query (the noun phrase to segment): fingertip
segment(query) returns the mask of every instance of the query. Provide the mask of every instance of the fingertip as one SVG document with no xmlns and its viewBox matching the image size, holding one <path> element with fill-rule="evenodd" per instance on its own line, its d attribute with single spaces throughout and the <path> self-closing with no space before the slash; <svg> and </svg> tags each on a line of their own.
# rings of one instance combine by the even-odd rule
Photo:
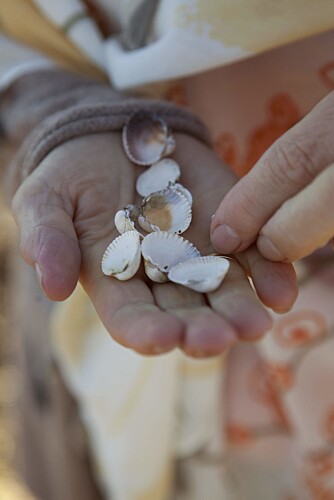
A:
<svg viewBox="0 0 334 500">
<path fill-rule="evenodd" d="M 263 260 L 258 268 L 258 272 L 253 273 L 253 279 L 257 293 L 261 301 L 268 307 L 278 313 L 288 312 L 292 307 L 296 300 L 298 295 L 298 287 L 296 273 L 292 264 L 279 262 L 272 262 Z"/>
<path fill-rule="evenodd" d="M 58 251 L 48 246 L 42 248 L 39 254 L 35 267 L 36 274 L 41 288 L 45 294 L 50 300 L 57 301 L 62 301 L 68 298 L 74 290 L 77 284 L 79 276 L 81 258 L 80 251 L 76 242 L 70 240 L 66 242 L 63 241 L 61 247 Z"/>
<path fill-rule="evenodd" d="M 217 225 L 216 220 L 211 231 L 211 240 L 212 244 L 217 251 L 229 254 L 242 249 L 242 239 L 234 229 L 225 223 Z"/>
<path fill-rule="evenodd" d="M 185 334 L 183 338 L 182 349 L 187 355 L 196 358 L 205 358 L 220 355 L 232 346 L 237 340 L 237 333 L 233 326 L 218 315 L 216 317 L 211 314 L 209 318 L 197 316 L 193 321 L 188 321 Z"/>
<path fill-rule="evenodd" d="M 117 312 L 106 326 L 110 334 L 118 343 L 139 353 L 145 355 L 155 355 L 167 353 L 180 345 L 181 339 L 183 332 L 183 326 L 178 319 L 147 305 L 141 308 L 137 308 L 134 304 L 133 308 L 125 307 Z"/>
</svg>

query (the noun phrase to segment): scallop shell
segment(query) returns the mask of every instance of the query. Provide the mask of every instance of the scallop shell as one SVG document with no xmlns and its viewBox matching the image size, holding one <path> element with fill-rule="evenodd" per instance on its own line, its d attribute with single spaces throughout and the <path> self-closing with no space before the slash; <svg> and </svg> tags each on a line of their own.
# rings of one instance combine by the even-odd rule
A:
<svg viewBox="0 0 334 500">
<path fill-rule="evenodd" d="M 123 128 L 122 137 L 124 150 L 130 160 L 135 163 L 140 165 L 147 166 L 157 162 L 162 158 L 171 154 L 175 148 L 175 142 L 169 131 L 168 127 L 164 120 L 156 114 L 145 111 L 140 111 L 131 116 L 129 121 Z"/>
<path fill-rule="evenodd" d="M 171 188 L 179 192 L 185 196 L 192 207 L 193 202 L 193 198 L 189 190 L 179 183 L 176 183 L 172 185 Z"/>
<path fill-rule="evenodd" d="M 191 258 L 199 257 L 200 253 L 194 245 L 180 236 L 166 232 L 156 232 L 148 235 L 143 239 L 142 246 L 142 252 L 145 262 L 145 269 L 147 274 L 153 281 L 162 282 L 167 280 L 167 274 L 172 267 L 179 263 Z"/>
<path fill-rule="evenodd" d="M 138 217 L 138 222 L 146 231 L 150 229 L 154 231 L 154 225 L 162 231 L 181 234 L 188 228 L 191 222 L 192 214 L 191 206 L 185 196 L 171 187 L 165 189 L 151 194 L 143 200 L 142 209 L 142 213 L 145 223 L 145 227 L 142 226 L 143 219 Z"/>
<path fill-rule="evenodd" d="M 168 273 L 168 277 L 170 281 L 183 285 L 198 292 L 207 293 L 214 291 L 219 287 L 225 276 L 229 268 L 229 261 L 223 257 L 213 256 L 207 256 L 205 257 L 197 257 L 178 264 L 171 268 Z"/>
<path fill-rule="evenodd" d="M 128 231 L 113 240 L 104 253 L 102 260 L 102 272 L 109 276 L 113 276 L 122 281 L 127 280 L 134 276 L 139 267 L 141 258 L 140 243 L 140 234 L 136 231 Z"/>
<path fill-rule="evenodd" d="M 163 159 L 153 165 L 138 177 L 136 185 L 137 192 L 144 197 L 150 194 L 164 189 L 171 183 L 175 183 L 179 178 L 181 173 L 179 165 L 174 160 L 168 159 Z"/>
</svg>

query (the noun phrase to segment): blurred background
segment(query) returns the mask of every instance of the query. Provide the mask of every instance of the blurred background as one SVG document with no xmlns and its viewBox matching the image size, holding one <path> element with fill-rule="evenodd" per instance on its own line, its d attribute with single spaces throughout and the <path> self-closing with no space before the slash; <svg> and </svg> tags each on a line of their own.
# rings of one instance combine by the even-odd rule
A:
<svg viewBox="0 0 334 500">
<path fill-rule="evenodd" d="M 10 257 L 16 237 L 15 225 L 10 214 L 4 207 L 0 204 L 0 500 L 36 500 L 24 485 L 15 469 L 16 455 L 16 437 L 19 431 L 15 411 L 16 402 L 21 391 L 21 378 L 15 362 L 16 356 L 16 339 L 14 334 L 13 321 L 12 317 L 9 313 L 10 277 Z"/>
</svg>

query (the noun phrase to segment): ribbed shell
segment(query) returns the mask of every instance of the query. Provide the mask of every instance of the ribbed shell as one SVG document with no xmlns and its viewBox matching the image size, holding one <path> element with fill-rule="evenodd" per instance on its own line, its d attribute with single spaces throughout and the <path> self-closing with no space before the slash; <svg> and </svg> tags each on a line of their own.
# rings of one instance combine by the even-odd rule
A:
<svg viewBox="0 0 334 500">
<path fill-rule="evenodd" d="M 139 224 L 146 230 L 150 229 L 150 225 L 158 227 L 161 231 L 180 234 L 184 232 L 189 226 L 191 222 L 192 214 L 191 206 L 185 196 L 181 193 L 171 188 L 173 187 L 168 187 L 168 188 L 150 195 L 143 200 L 142 211 L 142 216 L 146 219 L 145 224 L 146 227 L 143 226 L 141 219 L 138 219 Z M 155 231 L 153 226 L 150 231 Z"/>
<path fill-rule="evenodd" d="M 149 265 L 145 265 L 145 268 L 148 275 L 153 281 L 158 281 L 156 277 L 158 274 L 155 269 L 166 275 L 172 267 L 179 263 L 192 258 L 200 256 L 200 253 L 194 245 L 180 236 L 166 232 L 156 232 L 148 235 L 143 239 L 142 246 L 142 253 L 145 260 Z M 149 270 L 153 268 L 154 272 Z M 165 277 L 162 281 L 166 281 Z"/>
<path fill-rule="evenodd" d="M 172 267 L 168 273 L 168 277 L 170 281 L 183 285 L 193 290 L 203 293 L 208 293 L 217 289 L 223 280 L 229 268 L 229 261 L 223 257 L 213 256 L 207 256 L 205 257 L 197 257 L 178 264 Z"/>
<path fill-rule="evenodd" d="M 152 193 L 162 190 L 167 187 L 171 183 L 175 183 L 179 178 L 181 173 L 179 165 L 174 160 L 168 159 L 163 159 L 154 164 L 140 175 L 137 180 L 136 187 L 137 192 L 142 196 L 145 197 Z"/>
<path fill-rule="evenodd" d="M 109 276 L 113 276 L 122 281 L 127 280 L 134 276 L 138 269 L 141 261 L 140 238 L 138 231 L 128 231 L 113 240 L 104 253 L 102 260 L 102 272 Z"/>
<path fill-rule="evenodd" d="M 173 152 L 175 148 L 175 141 L 169 132 L 168 127 L 164 120 L 154 113 L 143 111 L 139 111 L 130 118 L 127 124 L 123 127 L 122 138 L 124 150 L 130 160 L 135 163 L 144 166 L 152 165 L 165 156 L 167 156 Z"/>
<path fill-rule="evenodd" d="M 185 196 L 192 207 L 193 202 L 193 198 L 189 190 L 179 183 L 176 183 L 172 185 L 171 188 L 179 192 Z"/>
</svg>

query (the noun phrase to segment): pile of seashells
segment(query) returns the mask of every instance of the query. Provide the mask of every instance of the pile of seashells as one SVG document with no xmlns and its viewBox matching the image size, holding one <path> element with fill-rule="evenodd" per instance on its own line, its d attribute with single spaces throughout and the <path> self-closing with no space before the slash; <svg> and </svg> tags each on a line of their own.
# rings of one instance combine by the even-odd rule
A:
<svg viewBox="0 0 334 500">
<path fill-rule="evenodd" d="M 179 235 L 186 231 L 192 220 L 192 194 L 178 182 L 181 174 L 179 165 L 173 160 L 166 157 L 175 151 L 175 142 L 164 120 L 156 114 L 140 111 L 133 115 L 123 129 L 122 137 L 124 150 L 129 159 L 134 163 L 149 168 L 139 175 L 136 184 L 137 191 L 143 198 L 141 206 L 129 205 L 116 213 L 114 223 L 120 235 L 110 243 L 102 258 L 102 273 L 120 280 L 127 280 L 133 277 L 138 270 L 143 256 L 146 275 L 153 281 L 160 283 L 171 281 L 185 286 L 199 292 L 211 292 L 219 287 L 229 268 L 229 260 L 219 256 L 202 256 L 194 245 Z M 139 230 L 145 230 L 145 237 Z"/>
</svg>

